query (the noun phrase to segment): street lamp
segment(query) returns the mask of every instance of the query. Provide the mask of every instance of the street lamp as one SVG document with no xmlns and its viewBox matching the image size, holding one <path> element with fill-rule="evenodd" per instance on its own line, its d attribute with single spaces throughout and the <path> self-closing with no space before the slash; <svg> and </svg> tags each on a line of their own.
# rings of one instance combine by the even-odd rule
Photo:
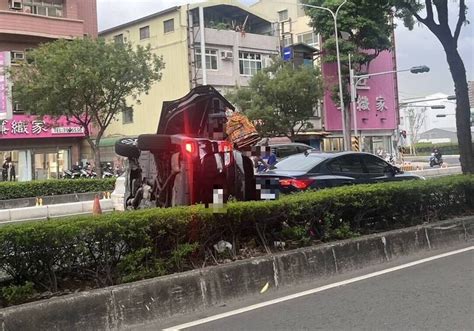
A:
<svg viewBox="0 0 474 331">
<path fill-rule="evenodd" d="M 350 145 L 349 138 L 346 142 L 346 132 L 345 113 L 343 95 L 342 81 L 341 68 L 339 46 L 338 39 L 338 35 L 337 18 L 339 11 L 343 5 L 348 1 L 344 0 L 344 2 L 340 4 L 335 12 L 328 8 L 324 7 L 300 3 L 301 6 L 306 7 L 317 9 L 325 10 L 329 12 L 332 16 L 334 21 L 335 35 L 336 49 L 337 65 L 338 71 L 339 89 L 340 105 L 342 118 L 343 140 L 344 150 L 348 150 Z"/>
<path fill-rule="evenodd" d="M 389 74 L 401 72 L 407 72 L 409 71 L 414 74 L 430 72 L 430 68 L 426 65 L 416 66 L 409 69 L 396 70 L 374 73 L 365 74 L 361 75 L 356 75 L 351 63 L 351 56 L 349 56 L 350 76 L 351 105 L 352 110 L 354 119 L 354 133 L 357 137 L 357 129 L 356 106 L 356 90 L 359 83 L 363 80 L 371 77 Z"/>
</svg>

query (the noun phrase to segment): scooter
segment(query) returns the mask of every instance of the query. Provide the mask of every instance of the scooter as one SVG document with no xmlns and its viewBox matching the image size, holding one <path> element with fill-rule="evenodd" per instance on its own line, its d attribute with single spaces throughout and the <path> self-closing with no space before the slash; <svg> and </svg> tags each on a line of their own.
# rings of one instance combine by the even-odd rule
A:
<svg viewBox="0 0 474 331">
<path fill-rule="evenodd" d="M 80 166 L 73 166 L 72 169 L 64 170 L 64 172 L 62 178 L 67 179 L 74 179 L 81 178 L 82 173 L 81 171 L 82 167 Z"/>
<path fill-rule="evenodd" d="M 114 175 L 112 167 L 110 163 L 107 163 L 105 167 L 103 168 L 102 173 L 102 178 L 109 178 L 116 177 L 118 176 Z"/>
<path fill-rule="evenodd" d="M 429 161 L 430 165 L 430 167 L 439 166 L 441 167 L 443 164 L 443 160 L 441 156 L 434 153 L 432 153 Z"/>
<path fill-rule="evenodd" d="M 384 160 L 389 163 L 393 165 L 395 165 L 395 160 L 394 155 L 387 153 L 386 154 Z"/>
</svg>

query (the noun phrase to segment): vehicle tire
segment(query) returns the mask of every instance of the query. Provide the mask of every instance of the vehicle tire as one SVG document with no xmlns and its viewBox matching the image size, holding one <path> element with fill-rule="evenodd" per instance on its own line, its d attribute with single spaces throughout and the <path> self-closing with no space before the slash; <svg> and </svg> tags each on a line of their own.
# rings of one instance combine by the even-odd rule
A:
<svg viewBox="0 0 474 331">
<path fill-rule="evenodd" d="M 434 162 L 432 161 L 430 161 L 430 167 L 434 167 Z"/>
<path fill-rule="evenodd" d="M 122 138 L 115 143 L 115 151 L 118 155 L 129 158 L 139 158 L 140 156 L 140 151 L 137 146 L 137 138 Z"/>
<path fill-rule="evenodd" d="M 171 137 L 168 135 L 149 134 L 145 134 L 138 137 L 137 145 L 139 150 L 148 151 L 169 151 L 171 146 Z"/>
</svg>

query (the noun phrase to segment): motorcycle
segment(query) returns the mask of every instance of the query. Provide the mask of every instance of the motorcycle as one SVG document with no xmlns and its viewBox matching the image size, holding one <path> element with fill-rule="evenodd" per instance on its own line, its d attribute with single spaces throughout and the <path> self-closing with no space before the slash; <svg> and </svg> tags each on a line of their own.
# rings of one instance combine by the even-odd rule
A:
<svg viewBox="0 0 474 331">
<path fill-rule="evenodd" d="M 96 172 L 92 169 L 91 165 L 88 161 L 85 168 L 81 168 L 81 178 L 88 178 L 93 179 L 91 178 L 96 178 L 97 176 Z"/>
<path fill-rule="evenodd" d="M 439 166 L 441 167 L 443 163 L 443 160 L 441 155 L 434 153 L 432 153 L 429 161 L 430 165 L 430 167 Z"/>
<path fill-rule="evenodd" d="M 103 168 L 102 173 L 102 178 L 108 178 L 117 177 L 117 175 L 115 175 L 113 169 L 111 165 L 111 163 L 107 163 L 105 167 Z"/>
<path fill-rule="evenodd" d="M 388 163 L 389 163 L 393 165 L 395 165 L 395 158 L 393 154 L 386 153 L 384 160 Z"/>
<path fill-rule="evenodd" d="M 82 174 L 81 169 L 83 168 L 80 166 L 74 166 L 70 169 L 64 170 L 64 172 L 62 178 L 67 179 L 74 179 L 81 178 Z"/>
</svg>

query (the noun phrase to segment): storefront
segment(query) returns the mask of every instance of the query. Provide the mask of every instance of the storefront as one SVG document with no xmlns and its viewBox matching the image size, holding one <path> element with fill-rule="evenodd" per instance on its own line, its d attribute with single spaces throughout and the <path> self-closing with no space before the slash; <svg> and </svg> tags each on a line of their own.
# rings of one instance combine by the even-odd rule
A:
<svg viewBox="0 0 474 331">
<path fill-rule="evenodd" d="M 390 73 L 396 69 L 393 53 L 386 51 L 379 54 L 377 58 L 371 61 L 369 68 L 362 68 L 360 71 L 374 76 L 358 81 L 356 88 L 356 102 L 352 105 L 346 105 L 346 111 L 350 111 L 351 117 L 350 129 L 354 138 L 354 128 L 359 138 L 359 147 L 361 151 L 372 153 L 382 152 L 391 154 L 396 153 L 393 144 L 399 122 L 399 112 L 397 100 L 396 74 Z M 333 134 L 324 141 L 324 151 L 330 151 L 343 150 L 342 127 L 342 114 L 339 108 L 332 99 L 332 90 L 326 89 L 324 99 L 325 121 L 325 129 Z M 327 63 L 323 64 L 323 75 L 328 84 L 337 84 L 337 68 L 334 64 Z"/>
<path fill-rule="evenodd" d="M 0 120 L 0 160 L 3 164 L 5 160 L 10 159 L 15 169 L 15 180 L 19 181 L 23 181 L 60 178 L 64 171 L 80 161 L 80 146 L 84 136 L 84 129 L 68 122 L 64 117 L 56 120 L 49 118 L 38 118 L 33 116 L 21 115 L 15 115 L 11 120 Z"/>
</svg>

